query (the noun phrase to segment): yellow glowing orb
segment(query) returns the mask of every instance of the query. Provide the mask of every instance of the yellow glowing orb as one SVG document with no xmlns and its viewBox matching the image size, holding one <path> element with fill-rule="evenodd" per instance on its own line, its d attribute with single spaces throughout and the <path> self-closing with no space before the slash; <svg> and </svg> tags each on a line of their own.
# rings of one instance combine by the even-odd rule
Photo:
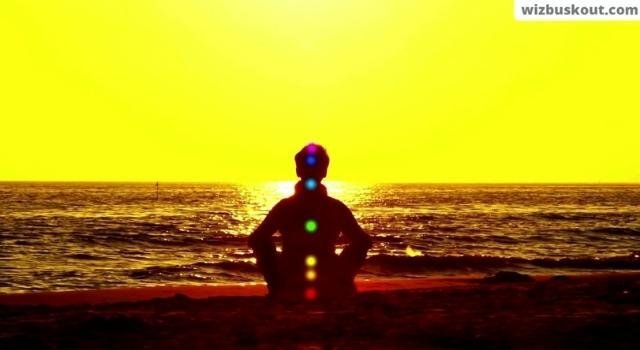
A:
<svg viewBox="0 0 640 350">
<path fill-rule="evenodd" d="M 306 266 L 309 267 L 315 267 L 317 263 L 317 258 L 313 255 L 308 255 L 305 260 Z"/>
</svg>

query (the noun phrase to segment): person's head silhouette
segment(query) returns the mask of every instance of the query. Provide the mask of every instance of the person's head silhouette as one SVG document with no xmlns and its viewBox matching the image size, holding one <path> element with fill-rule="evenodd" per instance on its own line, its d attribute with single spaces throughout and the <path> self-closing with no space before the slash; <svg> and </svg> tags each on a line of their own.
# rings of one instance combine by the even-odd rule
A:
<svg viewBox="0 0 640 350">
<path fill-rule="evenodd" d="M 310 143 L 304 147 L 295 155 L 296 171 L 297 176 L 301 178 L 303 181 L 312 180 L 319 182 L 326 177 L 329 163 L 329 157 L 324 147 L 313 143 Z"/>
</svg>

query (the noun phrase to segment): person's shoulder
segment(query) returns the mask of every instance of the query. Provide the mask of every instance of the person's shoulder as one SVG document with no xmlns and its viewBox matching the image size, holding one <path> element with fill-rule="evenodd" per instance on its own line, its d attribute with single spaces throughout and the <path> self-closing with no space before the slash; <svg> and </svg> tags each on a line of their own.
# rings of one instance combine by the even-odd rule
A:
<svg viewBox="0 0 640 350">
<path fill-rule="evenodd" d="M 286 207 L 292 200 L 292 198 L 290 197 L 280 199 L 274 206 L 273 209 Z"/>
<path fill-rule="evenodd" d="M 327 199 L 332 206 L 337 208 L 341 210 L 349 210 L 349 208 L 341 201 L 335 198 L 328 196 L 327 195 Z"/>
<path fill-rule="evenodd" d="M 285 198 L 280 200 L 271 208 L 270 213 L 276 214 L 282 211 L 287 207 L 288 203 L 288 198 Z"/>
</svg>

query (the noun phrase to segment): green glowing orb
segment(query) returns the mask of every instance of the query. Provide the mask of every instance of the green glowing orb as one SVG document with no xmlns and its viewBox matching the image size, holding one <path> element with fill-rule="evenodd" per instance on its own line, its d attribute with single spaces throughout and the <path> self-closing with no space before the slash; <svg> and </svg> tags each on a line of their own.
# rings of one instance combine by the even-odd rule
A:
<svg viewBox="0 0 640 350">
<path fill-rule="evenodd" d="M 318 227 L 318 225 L 316 221 L 312 219 L 305 221 L 305 230 L 309 233 L 314 233 L 317 231 Z"/>
</svg>

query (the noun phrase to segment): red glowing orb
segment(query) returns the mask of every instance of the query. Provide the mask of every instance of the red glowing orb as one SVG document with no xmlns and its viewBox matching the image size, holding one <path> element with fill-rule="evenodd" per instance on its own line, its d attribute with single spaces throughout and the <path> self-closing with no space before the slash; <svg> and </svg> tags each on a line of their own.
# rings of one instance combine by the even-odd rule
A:
<svg viewBox="0 0 640 350">
<path fill-rule="evenodd" d="M 317 292 L 315 288 L 307 288 L 305 291 L 305 299 L 309 301 L 312 301 L 316 299 L 317 297 Z"/>
</svg>

